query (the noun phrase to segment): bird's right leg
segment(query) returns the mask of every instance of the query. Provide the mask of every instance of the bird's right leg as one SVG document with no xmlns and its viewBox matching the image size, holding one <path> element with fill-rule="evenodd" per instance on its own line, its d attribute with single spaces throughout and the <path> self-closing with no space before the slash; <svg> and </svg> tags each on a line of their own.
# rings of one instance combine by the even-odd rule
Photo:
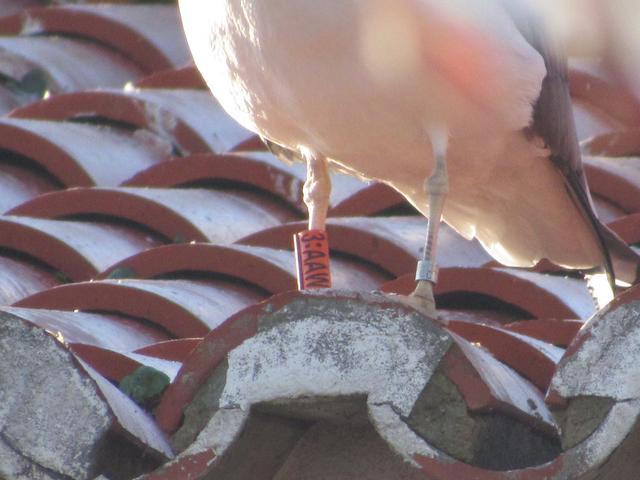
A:
<svg viewBox="0 0 640 480">
<path fill-rule="evenodd" d="M 425 189 L 428 197 L 429 211 L 428 228 L 422 258 L 418 261 L 416 275 L 417 286 L 412 295 L 418 299 L 423 310 L 431 316 L 435 316 L 436 312 L 433 288 L 437 280 L 436 248 L 439 229 L 441 221 L 445 198 L 449 190 L 449 182 L 447 170 L 446 157 L 448 142 L 448 137 L 445 131 L 433 129 L 430 135 L 435 161 L 435 167 L 432 173 L 425 182 Z"/>
<path fill-rule="evenodd" d="M 307 149 L 300 149 L 301 153 L 307 164 L 307 177 L 303 189 L 304 201 L 307 206 L 309 215 L 308 230 L 295 235 L 296 260 L 298 279 L 298 286 L 300 290 L 331 287 L 331 281 L 328 240 L 325 226 L 331 191 L 331 181 L 327 158 Z"/>
</svg>

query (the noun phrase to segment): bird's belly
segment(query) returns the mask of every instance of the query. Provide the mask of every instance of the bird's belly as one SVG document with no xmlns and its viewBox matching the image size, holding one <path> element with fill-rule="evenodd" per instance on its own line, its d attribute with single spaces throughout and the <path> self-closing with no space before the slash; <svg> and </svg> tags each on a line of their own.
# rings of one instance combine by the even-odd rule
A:
<svg viewBox="0 0 640 480">
<path fill-rule="evenodd" d="M 453 139 L 448 157 L 451 191 L 444 212 L 446 221 L 467 237 L 477 237 L 494 257 L 509 265 L 529 266 L 544 257 L 562 265 L 581 267 L 597 265 L 602 259 L 591 232 L 564 189 L 561 178 L 541 148 L 530 143 L 519 131 L 529 123 L 532 106 L 545 73 L 536 52 L 513 45 L 513 56 L 520 68 L 476 80 L 487 83 L 495 90 L 490 111 L 485 110 L 481 100 L 470 96 L 422 63 L 416 68 L 401 64 L 404 76 L 378 76 L 363 51 L 361 5 L 384 4 L 389 0 L 373 0 L 369 3 L 352 0 L 278 0 L 251 2 L 235 0 L 208 2 L 210 8 L 202 10 L 200 0 L 180 0 L 181 13 L 194 59 L 219 103 L 242 125 L 278 143 L 294 149 L 303 146 L 328 157 L 354 173 L 388 183 L 400 191 L 423 213 L 429 213 L 423 182 L 433 168 L 433 157 L 427 128 L 437 123 L 447 127 Z M 402 0 L 402 4 L 420 4 L 413 0 Z M 476 56 L 482 55 L 482 49 L 471 52 Z"/>
</svg>

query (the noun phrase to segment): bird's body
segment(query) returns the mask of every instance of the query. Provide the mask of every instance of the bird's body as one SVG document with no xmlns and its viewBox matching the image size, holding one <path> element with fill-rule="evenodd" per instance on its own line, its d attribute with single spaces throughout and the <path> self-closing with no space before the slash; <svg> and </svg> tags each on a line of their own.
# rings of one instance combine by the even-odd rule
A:
<svg viewBox="0 0 640 480">
<path fill-rule="evenodd" d="M 544 258 L 567 268 L 590 268 L 606 263 L 602 240 L 595 225 L 583 176 L 571 117 L 549 128 L 560 135 L 557 143 L 535 128 L 536 108 L 553 65 L 523 33 L 529 23 L 518 24 L 522 0 L 212 0 L 179 0 L 183 21 L 194 60 L 220 104 L 245 127 L 291 150 L 316 152 L 344 171 L 387 183 L 399 191 L 422 213 L 429 215 L 428 197 L 423 184 L 434 168 L 433 131 L 445 130 L 449 138 L 446 153 L 450 186 L 442 218 L 466 238 L 476 237 L 494 258 L 509 266 L 532 266 Z M 568 103 L 566 84 L 560 98 Z M 564 148 L 566 152 L 554 152 L 552 148 Z M 574 158 L 559 158 L 567 152 Z"/>
</svg>

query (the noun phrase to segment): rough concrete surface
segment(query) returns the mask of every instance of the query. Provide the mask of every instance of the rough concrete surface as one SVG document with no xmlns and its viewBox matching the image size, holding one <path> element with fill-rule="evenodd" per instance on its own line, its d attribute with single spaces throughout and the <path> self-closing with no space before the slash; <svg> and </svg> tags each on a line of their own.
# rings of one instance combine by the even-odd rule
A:
<svg viewBox="0 0 640 480">
<path fill-rule="evenodd" d="M 98 394 L 96 386 L 81 370 L 69 352 L 50 335 L 12 315 L 0 312 L 0 408 L 0 459 L 9 458 L 7 462 L 0 460 L 0 477 L 8 480 L 21 479 L 76 479 L 81 480 L 93 478 L 95 465 L 102 440 L 112 424 L 113 419 L 105 402 Z"/>
</svg>

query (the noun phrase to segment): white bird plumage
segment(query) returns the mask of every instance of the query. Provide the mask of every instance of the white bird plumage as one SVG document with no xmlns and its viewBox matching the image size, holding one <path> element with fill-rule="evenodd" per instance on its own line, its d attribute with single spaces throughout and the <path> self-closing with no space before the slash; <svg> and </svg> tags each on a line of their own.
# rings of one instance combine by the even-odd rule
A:
<svg viewBox="0 0 640 480">
<path fill-rule="evenodd" d="M 284 147 L 315 153 L 344 171 L 389 184 L 403 194 L 421 213 L 430 215 L 424 182 L 435 166 L 430 131 L 442 127 L 448 132 L 447 159 L 450 186 L 442 218 L 465 238 L 477 238 L 492 256 L 505 265 L 528 267 L 545 258 L 560 266 L 587 269 L 607 262 L 602 239 L 585 208 L 590 208 L 588 192 L 577 201 L 567 185 L 567 177 L 550 158 L 553 153 L 530 126 L 548 69 L 540 52 L 526 39 L 516 20 L 528 7 L 524 0 L 180 0 L 182 19 L 195 62 L 218 101 L 241 125 Z M 571 118 L 565 118 L 567 134 L 575 136 Z"/>
</svg>

